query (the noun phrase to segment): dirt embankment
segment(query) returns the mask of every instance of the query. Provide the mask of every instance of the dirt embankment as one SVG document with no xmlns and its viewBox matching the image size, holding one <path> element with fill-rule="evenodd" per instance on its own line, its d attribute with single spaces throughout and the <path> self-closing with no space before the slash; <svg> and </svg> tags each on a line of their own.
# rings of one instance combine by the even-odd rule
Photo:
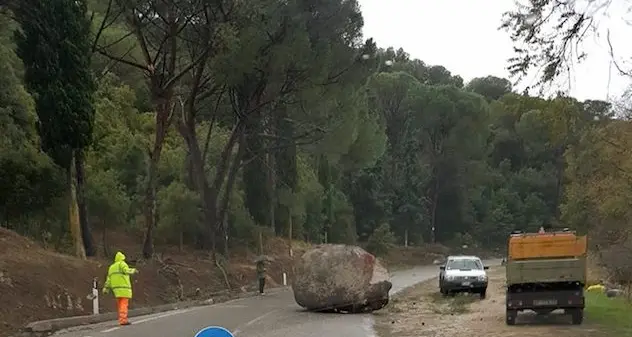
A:
<svg viewBox="0 0 632 337">
<path fill-rule="evenodd" d="M 569 316 L 555 313 L 549 316 L 538 316 L 528 313 L 520 313 L 516 326 L 509 326 L 505 325 L 504 287 L 505 281 L 503 268 L 498 268 L 490 271 L 490 283 L 486 299 L 482 300 L 476 295 L 460 295 L 445 298 L 438 294 L 438 283 L 436 279 L 423 283 L 406 291 L 393 301 L 384 311 L 375 313 L 376 319 L 376 329 L 380 337 L 442 337 L 465 336 L 508 337 L 538 337 L 545 336 L 568 337 L 603 337 L 608 336 L 587 319 L 584 324 L 580 326 L 571 325 Z"/>
</svg>

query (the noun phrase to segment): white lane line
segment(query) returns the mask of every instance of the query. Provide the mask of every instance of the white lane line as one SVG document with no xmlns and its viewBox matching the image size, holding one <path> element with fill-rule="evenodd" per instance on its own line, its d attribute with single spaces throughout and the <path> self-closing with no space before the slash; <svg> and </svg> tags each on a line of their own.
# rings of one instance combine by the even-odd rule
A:
<svg viewBox="0 0 632 337">
<path fill-rule="evenodd" d="M 241 330 L 237 329 L 232 332 L 233 336 L 237 336 L 240 332 L 241 334 Z"/>
<path fill-rule="evenodd" d="M 185 309 L 181 309 L 156 316 L 150 317 L 143 319 L 135 321 L 133 321 L 133 324 L 138 324 L 147 322 L 162 318 L 180 314 L 190 311 L 191 310 Z"/>
<path fill-rule="evenodd" d="M 182 309 L 169 312 L 165 314 L 154 316 L 132 322 L 135 324 L 143 323 L 166 317 L 184 313 L 192 311 L 205 309 L 207 306 L 202 306 L 198 307 L 194 307 L 186 309 Z M 230 304 L 250 299 L 248 298 L 240 298 L 217 304 L 210 304 L 209 306 L 217 306 L 215 307 L 230 308 L 244 308 L 249 307 L 245 305 L 235 304 Z M 256 318 L 252 320 L 246 324 L 248 326 L 253 324 L 265 317 L 279 310 L 274 310 Z M 100 331 L 102 333 L 106 333 L 118 330 L 120 327 L 119 326 L 107 329 Z M 242 332 L 238 329 L 235 329 L 236 332 Z M 83 336 L 86 337 L 92 337 L 90 336 Z"/>
<path fill-rule="evenodd" d="M 114 331 L 120 329 L 120 327 L 115 327 L 107 329 L 101 331 L 101 333 L 106 333 Z"/>
<path fill-rule="evenodd" d="M 226 308 L 245 308 L 249 306 L 244 305 L 219 305 L 219 307 Z"/>
<path fill-rule="evenodd" d="M 272 314 L 277 312 L 281 309 L 276 309 L 278 310 L 273 310 L 250 321 L 246 323 L 246 326 L 249 326 Z"/>
<path fill-rule="evenodd" d="M 147 322 L 162 318 L 179 314 L 184 313 L 190 311 L 189 309 L 180 309 L 163 314 L 146 318 L 145 319 L 137 320 L 132 321 L 133 324 L 138 324 Z M 120 328 L 118 325 L 117 327 L 113 327 L 108 329 L 102 330 L 101 333 L 106 333 L 118 330 Z M 92 337 L 90 336 L 83 336 L 86 337 Z"/>
</svg>

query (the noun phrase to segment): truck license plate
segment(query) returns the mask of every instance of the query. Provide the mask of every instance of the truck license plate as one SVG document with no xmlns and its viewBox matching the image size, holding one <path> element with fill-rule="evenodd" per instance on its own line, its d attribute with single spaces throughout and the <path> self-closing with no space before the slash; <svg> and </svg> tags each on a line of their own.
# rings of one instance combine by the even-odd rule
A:
<svg viewBox="0 0 632 337">
<path fill-rule="evenodd" d="M 462 286 L 470 286 L 471 284 L 471 282 L 462 282 Z"/>
<path fill-rule="evenodd" d="M 548 306 L 557 305 L 557 300 L 534 300 L 533 304 L 537 306 Z"/>
</svg>

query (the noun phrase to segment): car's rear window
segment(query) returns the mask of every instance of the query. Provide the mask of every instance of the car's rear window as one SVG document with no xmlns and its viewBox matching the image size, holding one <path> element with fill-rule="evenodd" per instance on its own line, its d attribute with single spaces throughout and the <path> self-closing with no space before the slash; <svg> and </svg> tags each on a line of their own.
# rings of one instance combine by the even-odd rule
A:
<svg viewBox="0 0 632 337">
<path fill-rule="evenodd" d="M 459 259 L 455 260 L 452 260 L 448 261 L 446 268 L 447 269 L 483 269 L 483 267 L 480 261 L 481 260 L 469 259 Z"/>
</svg>

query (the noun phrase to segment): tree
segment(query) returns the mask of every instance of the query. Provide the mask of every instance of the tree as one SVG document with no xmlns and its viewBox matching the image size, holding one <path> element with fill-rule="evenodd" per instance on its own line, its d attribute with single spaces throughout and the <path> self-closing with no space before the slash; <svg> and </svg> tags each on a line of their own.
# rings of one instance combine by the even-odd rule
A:
<svg viewBox="0 0 632 337">
<path fill-rule="evenodd" d="M 600 25 L 600 17 L 611 17 L 613 12 L 617 10 L 617 6 L 611 6 L 614 1 L 606 0 L 591 1 L 587 4 L 557 0 L 530 0 L 525 4 L 517 5 L 516 10 L 505 13 L 501 28 L 511 33 L 511 37 L 516 45 L 514 49 L 516 56 L 509 59 L 510 64 L 509 69 L 510 73 L 521 78 L 531 70 L 537 68 L 541 79 L 537 84 L 549 84 L 556 78 L 563 74 L 570 72 L 573 63 L 583 61 L 588 55 L 581 49 L 584 42 L 591 37 L 599 37 L 604 34 L 615 65 L 621 74 L 631 76 L 632 72 L 617 61 L 615 50 L 610 38 L 610 28 L 603 34 Z M 626 3 L 624 0 L 613 3 Z"/>
<path fill-rule="evenodd" d="M 155 113 L 155 127 L 153 143 L 148 150 L 148 158 L 144 201 L 145 237 L 143 245 L 143 256 L 150 259 L 153 255 L 153 232 L 157 221 L 156 198 L 158 178 L 157 173 L 165 138 L 171 125 L 176 100 L 176 91 L 181 80 L 193 70 L 199 63 L 208 58 L 206 51 L 211 45 L 202 45 L 203 50 L 193 59 L 189 59 L 184 47 L 189 42 L 184 35 L 188 33 L 191 26 L 201 17 L 207 17 L 208 2 L 159 2 L 142 0 L 134 1 L 110 0 L 101 12 L 102 20 L 96 35 L 93 50 L 115 62 L 124 64 L 136 69 L 144 75 L 150 95 L 150 102 Z M 113 50 L 113 46 L 132 41 L 132 49 L 124 51 Z M 104 33 L 110 27 L 122 29 L 118 35 L 110 36 Z M 134 54 L 138 54 L 142 60 L 141 62 L 135 60 Z M 208 42 L 209 36 L 204 41 Z"/>
<path fill-rule="evenodd" d="M 484 97 L 490 101 L 494 101 L 499 99 L 506 94 L 512 92 L 512 85 L 510 81 L 506 79 L 493 76 L 489 76 L 482 78 L 475 78 L 470 81 L 466 86 L 466 90 L 474 92 Z"/>
<path fill-rule="evenodd" d="M 85 1 L 64 0 L 66 1 L 21 1 L 15 11 L 16 20 L 21 24 L 21 31 L 16 32 L 17 52 L 24 63 L 26 85 L 35 98 L 36 109 L 39 119 L 39 132 L 43 148 L 55 162 L 67 172 L 70 197 L 70 223 L 75 242 L 76 254 L 82 257 L 95 255 L 85 204 L 84 189 L 85 180 L 83 167 L 84 149 L 90 144 L 93 129 L 94 109 L 92 105 L 92 97 L 96 86 L 90 72 L 90 53 L 91 49 L 90 22 L 87 16 L 87 6 Z"/>
</svg>

